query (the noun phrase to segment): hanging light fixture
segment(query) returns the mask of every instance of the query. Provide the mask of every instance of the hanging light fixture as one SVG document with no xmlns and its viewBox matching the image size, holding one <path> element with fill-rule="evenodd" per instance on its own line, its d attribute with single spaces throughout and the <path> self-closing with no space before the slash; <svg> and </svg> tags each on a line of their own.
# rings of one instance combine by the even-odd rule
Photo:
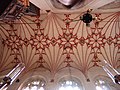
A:
<svg viewBox="0 0 120 90">
<path fill-rule="evenodd" d="M 79 21 L 83 21 L 83 23 L 85 23 L 87 27 L 89 27 L 91 22 L 94 20 L 97 20 L 96 16 L 95 18 L 94 18 L 91 13 L 91 11 L 94 9 L 89 9 L 81 16 L 80 17 L 78 20 L 71 20 L 71 22 Z"/>
<path fill-rule="evenodd" d="M 120 86 L 120 73 L 111 66 L 107 61 L 103 60 L 101 60 L 101 63 L 102 67 L 104 70 L 113 81 L 115 84 L 119 84 Z"/>
<path fill-rule="evenodd" d="M 19 74 L 24 70 L 25 66 L 23 63 L 19 63 L 16 67 L 11 70 L 13 71 L 11 71 L 6 75 L 4 76 L 0 82 L 0 90 L 2 90 L 12 84 L 14 80 L 19 76 L 17 75 L 21 75 Z"/>
<path fill-rule="evenodd" d="M 93 20 L 95 20 L 95 17 L 94 19 L 90 13 L 92 10 L 93 9 L 88 9 L 86 13 L 84 14 L 82 14 L 84 15 L 80 17 L 80 21 L 81 19 L 85 24 L 86 22 L 86 26 L 90 26 L 90 22 Z"/>
</svg>

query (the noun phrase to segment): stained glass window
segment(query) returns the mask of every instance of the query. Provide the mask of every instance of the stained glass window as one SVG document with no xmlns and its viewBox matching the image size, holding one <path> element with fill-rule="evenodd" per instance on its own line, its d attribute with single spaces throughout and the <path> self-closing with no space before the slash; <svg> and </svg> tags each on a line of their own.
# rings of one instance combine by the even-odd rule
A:
<svg viewBox="0 0 120 90">
<path fill-rule="evenodd" d="M 64 78 L 60 80 L 59 85 L 59 90 L 83 90 L 83 88 L 81 82 L 80 83 L 79 79 L 75 78 L 69 79 L 67 79 Z"/>
<path fill-rule="evenodd" d="M 35 77 L 34 78 L 30 78 L 30 79 L 26 81 L 28 82 L 25 82 L 22 89 L 20 90 L 45 90 L 45 83 L 44 79 L 37 77 L 38 78 Z"/>
<path fill-rule="evenodd" d="M 119 87 L 119 86 L 114 84 L 112 80 L 108 77 L 104 76 L 97 76 L 99 77 L 95 78 L 95 82 L 96 90 L 120 90 L 118 89 Z"/>
</svg>

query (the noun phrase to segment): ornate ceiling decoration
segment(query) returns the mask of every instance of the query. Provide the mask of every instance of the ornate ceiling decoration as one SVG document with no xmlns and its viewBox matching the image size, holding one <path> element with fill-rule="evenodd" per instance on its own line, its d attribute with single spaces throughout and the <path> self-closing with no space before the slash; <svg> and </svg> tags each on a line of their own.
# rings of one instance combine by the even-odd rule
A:
<svg viewBox="0 0 120 90">
<path fill-rule="evenodd" d="M 85 25 L 82 21 L 70 22 L 74 19 L 75 19 L 79 18 L 81 14 L 56 14 L 49 12 L 51 13 L 41 15 L 40 17 L 31 17 L 25 16 L 19 20 L 15 22 L 11 22 L 5 23 L 1 22 L 0 25 L 0 34 L 2 38 L 3 51 L 0 63 L 0 75 L 2 75 L 6 73 L 14 67 L 17 63 L 21 62 L 25 63 L 26 67 L 24 73 L 23 71 L 23 75 L 30 71 L 43 69 L 49 71 L 53 77 L 61 70 L 63 70 L 68 67 L 74 68 L 78 70 L 83 73 L 86 77 L 89 70 L 94 67 L 98 67 L 99 65 L 100 60 L 106 60 L 115 68 L 119 68 L 120 66 L 120 17 L 120 12 L 108 14 L 92 14 L 95 16 L 100 20 L 91 22 L 91 26 L 90 27 L 86 27 L 86 23 Z"/>
</svg>

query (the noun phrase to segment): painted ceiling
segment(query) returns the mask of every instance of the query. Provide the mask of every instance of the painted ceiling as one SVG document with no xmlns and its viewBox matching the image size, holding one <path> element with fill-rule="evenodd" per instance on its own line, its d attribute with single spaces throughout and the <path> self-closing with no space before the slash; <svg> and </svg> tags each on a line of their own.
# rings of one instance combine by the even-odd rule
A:
<svg viewBox="0 0 120 90">
<path fill-rule="evenodd" d="M 99 65 L 100 60 L 106 60 L 115 68 L 119 68 L 120 66 L 120 22 L 119 24 L 120 17 L 119 19 L 120 14 L 119 12 L 115 13 L 107 14 L 93 14 L 93 15 L 98 17 L 100 21 L 95 21 L 91 22 L 90 27 L 87 27 L 86 24 L 81 21 L 76 21 L 74 22 L 71 20 L 79 18 L 80 14 L 55 14 L 50 12 L 50 13 L 42 15 L 39 17 L 31 17 L 25 16 L 20 19 L 20 20 L 6 24 L 2 22 L 1 22 L 0 26 L 1 46 L 1 56 L 0 69 L 1 75 L 10 70 L 18 63 L 21 62 L 25 63 L 26 68 L 24 74 L 32 70 L 37 69 L 44 69 L 55 75 L 56 73 L 65 68 L 70 67 L 77 69 L 83 73 L 84 75 L 88 72 L 90 68 L 96 67 L 100 66 Z"/>
<path fill-rule="evenodd" d="M 58 13 L 58 14 L 51 12 L 49 12 L 45 14 L 40 14 L 42 15 L 34 17 L 28 16 L 24 16 L 20 19 L 15 21 L 16 22 L 0 22 L 0 55 L 0 75 L 3 75 L 9 72 L 14 66 L 20 62 L 24 63 L 26 67 L 23 73 L 23 75 L 33 70 L 42 69 L 49 71 L 54 76 L 61 70 L 62 70 L 69 67 L 76 69 L 83 73 L 86 77 L 89 70 L 94 67 L 99 67 L 99 63 L 101 60 L 105 60 L 109 63 L 115 68 L 120 68 L 120 12 L 106 13 L 92 13 L 93 16 L 98 18 L 90 23 L 90 27 L 87 27 L 86 24 L 81 21 L 77 21 L 83 13 L 76 13 L 72 14 L 64 13 Z"/>
</svg>

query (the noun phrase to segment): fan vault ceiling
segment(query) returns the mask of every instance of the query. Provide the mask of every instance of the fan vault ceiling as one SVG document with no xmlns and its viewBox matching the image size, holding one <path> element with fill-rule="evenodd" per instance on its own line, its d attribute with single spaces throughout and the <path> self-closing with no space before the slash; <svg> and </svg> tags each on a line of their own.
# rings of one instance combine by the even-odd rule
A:
<svg viewBox="0 0 120 90">
<path fill-rule="evenodd" d="M 3 23 L 0 24 L 0 33 L 2 38 L 1 51 L 1 56 L 0 69 L 1 75 L 4 74 L 13 68 L 17 63 L 21 62 L 25 63 L 26 68 L 24 72 L 24 74 L 35 69 L 42 69 L 50 71 L 54 77 L 56 73 L 65 68 L 70 67 L 77 69 L 82 72 L 85 76 L 89 69 L 93 67 L 98 67 L 99 65 L 100 60 L 106 60 L 115 68 L 119 68 L 120 66 L 120 25 L 119 21 L 120 19 L 119 17 L 120 13 L 118 12 L 119 13 L 107 14 L 92 14 L 95 15 L 99 18 L 99 21 L 93 21 L 90 26 L 91 27 L 86 27 L 86 25 L 81 21 L 71 22 L 72 19 L 76 19 L 79 18 L 80 14 L 58 14 L 50 13 L 42 15 L 39 17 L 31 17 L 25 16 L 19 20 L 18 21 L 7 24 Z"/>
<path fill-rule="evenodd" d="M 37 17 L 24 16 L 20 19 L 14 22 L 10 22 L 6 23 L 2 22 L 0 24 L 0 42 L 1 46 L 0 53 L 0 75 L 3 75 L 7 73 L 18 63 L 21 62 L 25 63 L 26 68 L 25 69 L 23 73 L 23 75 L 33 70 L 42 69 L 49 71 L 54 76 L 61 70 L 65 69 L 63 68 L 71 67 L 76 69 L 83 73 L 86 77 L 89 70 L 94 67 L 99 67 L 99 64 L 100 60 L 106 60 L 115 68 L 119 68 L 120 66 L 120 12 L 109 13 L 93 13 L 92 15 L 98 19 L 97 21 L 95 20 L 90 23 L 90 27 L 86 27 L 86 23 L 85 25 L 82 21 L 77 21 L 73 22 L 73 20 L 77 20 L 83 14 L 81 13 L 68 14 L 62 13 L 57 14 L 52 12 L 48 12 L 50 13 L 42 14 Z M 45 10 L 57 11 L 50 8 L 47 4 Z M 45 2 L 43 2 L 40 4 L 43 9 L 44 7 L 44 3 L 48 4 Z M 41 1 L 47 1 L 45 0 L 38 0 Z M 37 2 L 39 1 L 35 0 L 33 0 Z M 111 1 L 113 0 L 108 0 Z"/>
</svg>

